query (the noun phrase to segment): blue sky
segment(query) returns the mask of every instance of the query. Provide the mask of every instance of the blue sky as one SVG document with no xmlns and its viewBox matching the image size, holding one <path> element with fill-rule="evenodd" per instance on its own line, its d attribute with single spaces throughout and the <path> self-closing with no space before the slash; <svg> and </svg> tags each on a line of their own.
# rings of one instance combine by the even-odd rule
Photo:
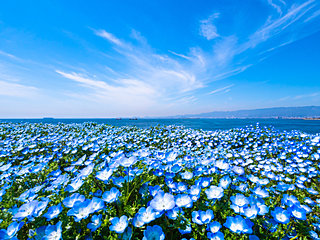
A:
<svg viewBox="0 0 320 240">
<path fill-rule="evenodd" d="M 0 118 L 61 117 L 103 117 L 164 116 L 225 110 L 252 109 L 266 107 L 320 105 L 320 2 L 316 0 L 293 1 L 277 0 L 223 0 L 207 1 L 201 0 L 129 1 L 58 1 L 21 1 L 1 1 L 0 12 Z"/>
</svg>

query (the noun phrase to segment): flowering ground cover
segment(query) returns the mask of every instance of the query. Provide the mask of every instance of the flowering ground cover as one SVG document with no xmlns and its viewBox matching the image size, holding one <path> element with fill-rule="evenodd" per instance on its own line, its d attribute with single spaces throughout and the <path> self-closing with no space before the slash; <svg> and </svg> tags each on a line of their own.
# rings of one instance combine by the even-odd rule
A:
<svg viewBox="0 0 320 240">
<path fill-rule="evenodd" d="M 0 239 L 145 239 L 319 239 L 320 229 L 320 165 L 320 135 L 308 135 L 298 131 L 282 132 L 270 128 L 250 127 L 225 131 L 207 131 L 186 129 L 178 126 L 156 127 L 145 129 L 133 127 L 114 127 L 95 123 L 75 124 L 22 124 L 1 123 L 0 131 Z"/>
</svg>

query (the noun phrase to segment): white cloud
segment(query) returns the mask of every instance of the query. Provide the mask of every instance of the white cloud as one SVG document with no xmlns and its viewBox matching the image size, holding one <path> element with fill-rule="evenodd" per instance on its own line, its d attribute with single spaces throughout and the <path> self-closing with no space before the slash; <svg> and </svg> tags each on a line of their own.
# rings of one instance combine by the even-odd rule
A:
<svg viewBox="0 0 320 240">
<path fill-rule="evenodd" d="M 207 19 L 200 21 L 200 35 L 204 37 L 208 40 L 211 40 L 216 38 L 220 36 L 219 35 L 217 31 L 217 27 L 213 24 L 213 20 L 218 18 L 219 17 L 219 13 L 214 13 Z"/>
<path fill-rule="evenodd" d="M 281 15 L 282 15 L 282 11 L 281 6 L 277 4 L 272 0 L 268 0 L 268 3 L 275 9 L 276 9 L 277 12 Z M 279 1 L 283 4 L 285 3 L 283 2 Z"/>
<path fill-rule="evenodd" d="M 239 46 L 237 37 L 235 36 L 228 36 L 230 37 L 226 37 L 217 42 L 214 46 L 214 53 L 213 57 L 215 60 L 216 64 L 223 66 L 228 65 L 233 60 L 234 56 L 238 54 L 239 53 L 239 49 L 238 46 Z"/>
<path fill-rule="evenodd" d="M 240 34 L 237 30 L 238 24 L 237 19 L 229 19 L 227 27 L 221 25 L 222 29 L 217 24 L 220 13 L 213 14 L 208 18 L 196 23 L 199 29 L 193 29 L 207 40 L 215 40 L 206 42 L 205 46 L 190 46 L 186 48 L 174 49 L 155 49 L 140 32 L 133 29 L 130 34 L 130 38 L 120 37 L 103 29 L 93 30 L 94 34 L 106 40 L 106 45 L 113 46 L 106 52 L 101 52 L 96 64 L 88 65 L 58 62 L 58 66 L 46 66 L 46 69 L 55 70 L 60 80 L 69 82 L 63 87 L 73 85 L 68 89 L 63 91 L 55 89 L 47 89 L 48 96 L 40 95 L 38 88 L 31 86 L 19 79 L 23 72 L 14 74 L 8 66 L 14 61 L 19 62 L 13 70 L 31 65 L 43 68 L 41 64 L 18 58 L 12 54 L 0 50 L 1 61 L 5 60 L 5 66 L 0 69 L 0 95 L 7 101 L 12 100 L 6 96 L 19 97 L 17 101 L 27 105 L 31 102 L 40 107 L 35 109 L 39 112 L 47 110 L 49 98 L 52 112 L 48 108 L 48 113 L 59 112 L 65 114 L 79 114 L 83 116 L 97 116 L 102 117 L 130 115 L 169 115 L 170 111 L 174 115 L 179 112 L 203 109 L 212 104 L 221 105 L 222 100 L 215 103 L 209 101 L 204 102 L 201 95 L 219 95 L 223 99 L 225 95 L 221 94 L 234 90 L 234 84 L 215 89 L 196 91 L 211 86 L 210 82 L 226 79 L 244 71 L 263 58 L 268 57 L 268 53 L 311 33 L 310 29 L 304 28 L 320 16 L 319 5 L 316 0 L 308 0 L 295 4 L 286 3 L 282 0 L 265 0 L 265 8 L 273 11 L 256 29 L 247 29 Z M 287 97 L 282 100 L 316 99 L 320 93 L 313 93 Z M 38 94 L 40 100 L 36 99 L 25 101 L 19 98 L 31 98 Z M 235 14 L 231 16 L 226 13 L 223 17 L 237 17 L 242 15 Z M 232 35 L 223 36 L 223 32 L 232 32 Z M 57 99 L 64 94 L 68 96 L 62 100 Z M 238 27 L 241 31 L 248 26 Z M 22 70 L 30 72 L 31 68 Z M 313 30 L 320 28 L 314 25 Z M 305 35 L 300 35 L 303 29 Z M 48 85 L 40 83 L 43 87 Z M 97 49 L 91 52 L 97 53 Z"/>
<path fill-rule="evenodd" d="M 174 52 L 175 51 L 167 50 L 174 55 L 175 55 L 182 58 L 190 61 L 191 59 L 192 61 L 192 58 L 185 55 Z"/>
<path fill-rule="evenodd" d="M 114 86 L 102 81 L 89 78 L 83 77 L 79 74 L 75 73 L 67 73 L 57 70 L 55 71 L 64 77 L 77 82 L 80 83 L 81 86 L 92 89 L 96 94 L 96 95 L 100 97 L 114 95 L 125 95 L 136 96 L 134 95 L 143 96 L 156 96 L 156 92 L 152 87 L 145 83 L 141 81 L 134 79 L 118 79 L 118 85 Z"/>
<path fill-rule="evenodd" d="M 320 16 L 320 9 L 316 11 L 315 11 L 312 15 L 303 21 L 306 23 Z"/>
<path fill-rule="evenodd" d="M 5 52 L 1 50 L 0 51 L 0 55 L 10 58 L 16 60 L 20 59 L 12 54 Z"/>
<path fill-rule="evenodd" d="M 301 4 L 295 4 L 288 6 L 282 0 L 267 0 L 268 4 L 277 12 L 277 15 L 270 15 L 264 24 L 245 39 L 244 37 L 238 40 L 238 35 L 224 36 L 219 35 L 214 24 L 215 20 L 220 17 L 220 13 L 215 13 L 204 20 L 200 21 L 200 35 L 210 40 L 220 37 L 212 44 L 213 51 L 205 51 L 199 47 L 190 47 L 189 52 L 185 53 L 178 53 L 171 50 L 167 50 L 174 56 L 159 53 L 149 45 L 145 37 L 139 32 L 132 30 L 131 37 L 137 41 L 140 45 L 135 45 L 129 42 L 120 41 L 116 36 L 103 30 L 95 31 L 96 34 L 106 39 L 115 46 L 116 56 L 119 65 L 124 66 L 125 71 L 117 72 L 120 75 L 125 75 L 130 79 L 135 79 L 152 87 L 158 94 L 159 99 L 165 99 L 174 96 L 185 98 L 185 93 L 192 92 L 197 89 L 205 87 L 210 82 L 224 79 L 244 71 L 248 68 L 253 65 L 254 60 L 249 55 L 258 56 L 261 54 L 266 54 L 270 51 L 261 48 L 255 51 L 255 47 L 265 42 L 271 43 L 274 36 L 282 34 L 291 26 L 300 26 L 301 19 L 305 18 L 307 13 L 315 7 L 312 4 L 315 0 L 309 0 Z M 269 44 L 267 49 L 275 49 L 296 40 L 284 38 L 284 41 L 277 41 L 275 45 Z M 230 91 L 232 85 L 225 88 L 212 91 L 210 95 L 221 91 Z M 114 78 L 112 82 L 117 83 L 120 79 Z"/>
<path fill-rule="evenodd" d="M 118 64 L 123 66 L 127 70 L 121 73 L 131 79 L 135 79 L 151 86 L 160 94 L 165 97 L 169 96 L 174 93 L 175 95 L 197 89 L 203 87 L 202 79 L 198 77 L 201 72 L 205 71 L 204 60 L 200 55 L 200 53 L 193 52 L 190 56 L 178 54 L 171 51 L 171 53 L 184 59 L 189 61 L 185 62 L 181 62 L 181 59 L 177 59 L 164 54 L 160 54 L 150 46 L 148 45 L 146 39 L 139 33 L 133 30 L 134 37 L 139 39 L 143 44 L 138 46 L 136 46 L 130 43 L 126 43 L 122 42 L 121 44 L 114 42 L 116 47 L 115 50 L 117 53 Z M 117 83 L 119 79 L 113 79 L 113 82 Z"/>
<path fill-rule="evenodd" d="M 125 113 L 126 116 L 135 115 L 139 115 L 143 112 L 150 112 L 152 107 L 156 106 L 159 98 L 159 93 L 149 84 L 136 79 L 118 79 L 116 85 L 112 85 L 100 80 L 97 80 L 91 77 L 85 77 L 77 73 L 68 73 L 57 70 L 57 73 L 66 78 L 76 82 L 87 90 L 81 94 L 70 91 L 64 92 L 68 96 L 74 98 L 86 103 L 93 101 L 96 108 L 107 109 L 109 116 L 119 116 Z"/>
<path fill-rule="evenodd" d="M 214 94 L 224 91 L 225 92 L 229 92 L 232 86 L 233 88 L 234 84 L 232 84 L 218 89 L 216 89 L 210 92 L 209 94 Z"/>
<path fill-rule="evenodd" d="M 0 80 L 0 96 L 22 97 L 26 97 L 28 98 L 33 97 L 38 94 L 38 88 L 32 86 L 28 86 L 17 83 L 13 83 L 5 81 Z"/>
<path fill-rule="evenodd" d="M 298 100 L 296 99 L 309 98 L 315 97 L 320 95 L 320 92 L 316 92 L 312 93 L 306 94 L 294 96 L 293 99 Z"/>
<path fill-rule="evenodd" d="M 96 35 L 108 40 L 109 41 L 119 46 L 123 46 L 124 45 L 122 41 L 114 36 L 114 35 L 110 33 L 105 31 L 106 30 L 96 30 L 95 33 Z"/>
<path fill-rule="evenodd" d="M 260 29 L 250 36 L 249 40 L 247 43 L 245 48 L 254 47 L 259 44 L 284 32 L 288 28 L 293 25 L 299 20 L 304 17 L 306 17 L 308 12 L 316 6 L 311 4 L 314 3 L 314 0 L 309 0 L 299 5 L 293 4 L 287 11 L 283 16 L 278 17 L 274 18 L 270 16 L 264 25 Z"/>
<path fill-rule="evenodd" d="M 295 41 L 292 32 L 302 29 L 304 21 L 316 8 L 313 0 L 309 0 L 299 4 L 287 5 L 283 0 L 266 0 L 273 12 L 260 27 L 245 36 L 236 32 L 228 36 L 223 36 L 218 33 L 215 20 L 219 17 L 220 13 L 213 14 L 207 19 L 200 21 L 200 35 L 209 40 L 215 39 L 212 43 L 210 50 L 205 50 L 199 46 L 190 46 L 187 52 L 177 52 L 173 49 L 162 52 L 150 46 L 146 38 L 139 31 L 131 30 L 131 39 L 121 40 L 115 35 L 104 30 L 94 30 L 95 34 L 107 40 L 114 47 L 107 53 L 101 53 L 110 64 L 106 64 L 103 69 L 105 73 L 100 75 L 93 68 L 74 72 L 63 69 L 57 71 L 60 75 L 73 81 L 85 88 L 87 92 L 81 95 L 68 92 L 69 96 L 86 99 L 85 101 L 95 101 L 100 104 L 112 105 L 120 111 L 143 109 L 157 109 L 167 112 L 171 109 L 177 109 L 182 104 L 191 104 L 200 99 L 198 95 L 194 96 L 197 89 L 204 88 L 211 82 L 224 79 L 242 72 L 266 56 L 271 51 Z M 209 94 L 213 94 L 229 92 L 235 84 L 231 84 L 225 87 L 213 90 Z M 273 41 L 278 36 L 284 37 Z"/>
<path fill-rule="evenodd" d="M 222 72 L 221 73 L 214 76 L 212 80 L 213 81 L 215 81 L 225 79 L 229 77 L 240 73 L 244 71 L 248 68 L 252 66 L 254 64 L 249 64 L 247 65 L 242 66 L 238 67 L 235 67 L 231 70 L 230 71 Z"/>
<path fill-rule="evenodd" d="M 320 92 L 313 92 L 315 93 L 310 93 L 298 95 L 292 96 L 286 96 L 279 99 L 277 100 L 280 101 L 292 101 L 290 102 L 303 99 L 307 99 L 314 98 L 320 96 Z"/>
</svg>

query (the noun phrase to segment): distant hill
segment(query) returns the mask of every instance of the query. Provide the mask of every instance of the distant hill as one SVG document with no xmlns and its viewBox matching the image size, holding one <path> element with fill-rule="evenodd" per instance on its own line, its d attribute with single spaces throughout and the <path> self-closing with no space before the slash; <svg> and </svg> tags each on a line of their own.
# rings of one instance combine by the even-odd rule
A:
<svg viewBox="0 0 320 240">
<path fill-rule="evenodd" d="M 226 111 L 217 111 L 205 113 L 198 114 L 194 114 L 175 116 L 177 118 L 315 118 L 320 117 L 320 106 L 306 106 L 302 107 L 282 107 L 268 108 L 248 110 Z"/>
</svg>

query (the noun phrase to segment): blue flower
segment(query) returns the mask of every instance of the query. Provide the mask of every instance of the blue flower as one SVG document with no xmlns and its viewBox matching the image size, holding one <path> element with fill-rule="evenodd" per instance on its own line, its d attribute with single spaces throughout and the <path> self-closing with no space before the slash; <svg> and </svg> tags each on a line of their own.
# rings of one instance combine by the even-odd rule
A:
<svg viewBox="0 0 320 240">
<path fill-rule="evenodd" d="M 298 198 L 292 195 L 284 194 L 283 195 L 283 196 L 281 200 L 281 203 L 290 207 L 291 207 L 295 204 L 298 204 L 299 206 L 300 203 L 298 199 L 296 199 Z"/>
<path fill-rule="evenodd" d="M 274 211 L 271 212 L 272 217 L 273 215 L 274 220 L 280 223 L 285 224 L 289 223 L 290 219 L 290 212 L 288 210 L 284 210 L 284 209 L 280 207 L 276 207 Z"/>
<path fill-rule="evenodd" d="M 45 235 L 45 231 L 47 226 L 42 226 L 40 227 L 35 230 L 29 229 L 29 237 L 35 240 L 42 240 L 42 239 Z"/>
<path fill-rule="evenodd" d="M 243 207 L 247 205 L 248 203 L 249 205 L 249 200 L 242 194 L 237 193 L 235 196 L 231 196 L 230 199 L 233 204 L 239 207 Z"/>
<path fill-rule="evenodd" d="M 224 240 L 224 235 L 223 233 L 219 231 L 220 232 L 215 233 L 209 232 L 207 233 L 207 237 L 211 240 Z"/>
<path fill-rule="evenodd" d="M 120 176 L 121 177 L 113 177 L 112 180 L 113 184 L 120 188 L 122 188 L 124 183 L 126 180 L 125 178 Z"/>
<path fill-rule="evenodd" d="M 74 192 L 78 190 L 83 184 L 84 183 L 82 179 L 80 178 L 76 178 L 66 187 L 65 191 Z"/>
<path fill-rule="evenodd" d="M 55 225 L 50 225 L 46 227 L 45 232 L 45 236 L 41 239 L 44 240 L 58 240 L 62 239 L 62 227 L 61 229 L 62 222 L 60 221 Z"/>
<path fill-rule="evenodd" d="M 258 239 L 260 238 L 255 235 L 249 235 L 249 240 L 260 240 Z"/>
<path fill-rule="evenodd" d="M 160 226 L 156 225 L 152 226 L 147 226 L 146 230 L 144 232 L 144 236 L 142 240 L 163 240 L 165 239 L 165 235 Z"/>
<path fill-rule="evenodd" d="M 223 177 L 220 179 L 219 187 L 221 187 L 225 189 L 227 189 L 231 182 L 232 182 L 231 178 L 227 175 Z"/>
<path fill-rule="evenodd" d="M 143 198 L 147 196 L 148 194 L 148 183 L 144 183 L 139 190 L 140 195 L 141 194 Z"/>
<path fill-rule="evenodd" d="M 111 203 L 117 201 L 119 196 L 121 195 L 119 190 L 117 188 L 113 187 L 109 190 L 111 191 L 106 191 L 102 196 L 102 200 L 108 203 Z"/>
<path fill-rule="evenodd" d="M 315 195 L 319 194 L 320 193 L 312 188 L 307 188 L 307 190 L 310 194 Z"/>
<path fill-rule="evenodd" d="M 103 200 L 99 198 L 95 197 L 94 196 L 90 203 L 91 213 L 96 212 L 103 209 L 105 205 Z"/>
<path fill-rule="evenodd" d="M 0 230 L 0 239 L 5 239 L 3 240 L 10 239 L 11 239 L 15 237 L 18 232 L 22 227 L 24 224 L 24 222 L 19 222 L 21 223 L 16 222 L 12 222 L 8 227 L 7 230 L 3 229 Z"/>
<path fill-rule="evenodd" d="M 309 233 L 310 237 L 314 240 L 320 240 L 320 238 L 319 238 L 317 233 L 316 232 L 311 230 L 310 232 L 309 230 Z"/>
<path fill-rule="evenodd" d="M 233 232 L 241 234 L 242 233 L 246 233 L 251 234 L 252 232 L 252 228 L 253 224 L 249 219 L 245 219 L 243 218 L 239 215 L 238 215 L 234 217 L 229 216 L 227 217 L 227 221 L 223 225 L 228 228 Z"/>
<path fill-rule="evenodd" d="M 215 233 L 219 231 L 221 227 L 222 227 L 220 223 L 216 221 L 212 221 L 214 222 L 209 223 L 207 227 L 207 230 L 209 230 L 213 233 Z"/>
<path fill-rule="evenodd" d="M 192 221 L 197 224 L 200 225 L 204 224 L 203 223 L 200 218 L 200 214 L 199 211 L 193 211 L 192 214 Z"/>
<path fill-rule="evenodd" d="M 31 218 L 32 218 L 34 214 L 35 216 L 35 212 L 39 202 L 36 200 L 29 202 L 24 204 L 19 208 L 17 213 L 13 216 L 13 220 L 21 221 L 22 220 L 26 217 L 30 219 Z"/>
<path fill-rule="evenodd" d="M 193 211 L 192 214 L 192 221 L 198 224 L 199 225 L 206 224 L 208 223 L 214 218 L 213 211 L 209 209 L 210 210 L 204 211 Z"/>
<path fill-rule="evenodd" d="M 235 186 L 235 189 L 241 192 L 247 192 L 248 190 L 248 184 L 244 183 L 242 183 L 238 186 Z"/>
<path fill-rule="evenodd" d="M 176 201 L 175 199 L 176 204 L 178 207 L 182 207 L 191 208 L 193 204 L 193 202 L 191 198 L 188 194 L 180 194 L 176 196 Z"/>
<path fill-rule="evenodd" d="M 193 178 L 193 173 L 191 172 L 185 171 L 187 172 L 184 172 L 180 173 L 181 177 L 183 178 L 181 179 L 189 180 Z"/>
<path fill-rule="evenodd" d="M 182 235 L 185 234 L 191 233 L 192 229 L 191 227 L 191 223 L 187 223 L 184 227 L 183 229 L 183 227 L 178 229 L 179 231 Z M 181 223 L 186 223 L 185 220 L 182 220 Z"/>
<path fill-rule="evenodd" d="M 50 200 L 49 198 L 45 197 L 44 197 L 40 199 L 42 200 L 40 201 L 38 201 L 36 208 L 35 208 L 33 216 L 35 217 L 39 217 L 46 208 Z"/>
<path fill-rule="evenodd" d="M 180 164 L 173 164 L 175 165 L 171 166 L 170 170 L 172 171 L 170 172 L 177 173 L 181 170 L 181 168 Z"/>
<path fill-rule="evenodd" d="M 144 226 L 144 222 L 143 221 L 139 221 L 138 219 L 138 215 L 136 214 L 132 221 L 133 226 L 137 228 L 139 228 L 143 226 Z"/>
<path fill-rule="evenodd" d="M 239 175 L 243 175 L 245 172 L 243 167 L 235 166 L 233 166 L 232 169 L 233 172 Z"/>
<path fill-rule="evenodd" d="M 295 205 L 294 206 L 288 209 L 289 210 L 290 210 L 292 215 L 296 218 L 300 220 L 304 220 L 308 219 L 306 217 L 306 213 L 307 213 L 305 209 L 299 206 Z"/>
<path fill-rule="evenodd" d="M 279 224 L 273 219 L 269 219 L 267 218 L 263 224 L 263 227 L 268 230 L 272 233 L 276 231 L 278 227 Z"/>
<path fill-rule="evenodd" d="M 243 207 L 240 207 L 236 205 L 232 204 L 231 203 L 230 208 L 234 210 L 235 213 L 243 213 Z"/>
<path fill-rule="evenodd" d="M 176 187 L 179 192 L 186 192 L 188 188 L 186 183 L 182 182 L 180 182 L 176 184 Z"/>
<path fill-rule="evenodd" d="M 104 170 L 97 172 L 96 177 L 98 179 L 102 181 L 106 181 L 105 182 L 109 180 L 109 179 L 113 173 L 113 169 L 104 169 Z"/>
<path fill-rule="evenodd" d="M 154 185 L 156 186 L 149 186 L 149 190 L 150 194 L 154 197 L 161 189 L 162 188 L 158 185 Z"/>
<path fill-rule="evenodd" d="M 268 213 L 269 211 L 269 207 L 268 207 L 264 204 L 257 202 L 257 205 L 259 209 L 258 215 L 262 215 L 262 216 Z"/>
<path fill-rule="evenodd" d="M 200 195 L 201 189 L 201 187 L 200 186 L 192 185 L 188 191 L 189 194 L 195 196 Z"/>
<path fill-rule="evenodd" d="M 124 215 L 123 216 L 119 217 L 121 218 L 115 217 L 110 220 L 111 224 L 110 228 L 109 226 L 110 231 L 115 231 L 116 233 L 120 233 L 120 234 L 124 232 L 128 225 L 128 219 L 127 221 L 128 217 Z"/>
<path fill-rule="evenodd" d="M 257 214 L 258 216 L 259 210 L 259 209 L 257 205 L 252 205 L 252 206 L 244 208 L 243 211 L 244 211 L 244 215 L 248 218 L 252 219 L 256 218 Z"/>
<path fill-rule="evenodd" d="M 179 214 L 183 215 L 184 213 L 184 212 L 181 208 L 177 207 L 172 208 L 174 209 L 169 210 L 166 212 L 166 216 L 170 219 L 174 219 L 173 220 L 177 219 L 177 218 Z"/>
<path fill-rule="evenodd" d="M 201 178 L 201 182 L 200 183 L 203 188 L 204 188 L 209 186 L 212 180 L 210 177 L 205 177 L 207 178 Z"/>
<path fill-rule="evenodd" d="M 131 240 L 132 235 L 132 231 L 133 232 L 131 227 L 127 227 L 125 231 L 122 236 L 122 240 Z"/>
<path fill-rule="evenodd" d="M 214 199 L 219 199 L 223 197 L 224 193 L 224 189 L 220 187 L 215 186 L 211 186 L 211 187 L 205 190 L 206 195 L 209 200 Z"/>
<path fill-rule="evenodd" d="M 269 197 L 269 194 L 267 190 L 263 189 L 259 186 L 259 187 L 254 190 L 253 189 L 253 193 L 257 195 L 258 197 L 263 198 Z"/>
<path fill-rule="evenodd" d="M 97 191 L 93 193 L 93 196 L 97 197 L 101 197 L 103 192 L 101 191 L 103 190 L 97 190 Z"/>
<path fill-rule="evenodd" d="M 75 217 L 75 221 L 78 222 L 82 219 L 86 219 L 93 211 L 91 205 L 91 200 L 87 199 L 83 202 L 76 202 L 76 204 L 74 204 L 73 208 L 68 211 L 67 214 L 69 216 L 73 216 Z"/>
<path fill-rule="evenodd" d="M 175 206 L 175 202 L 174 197 L 173 195 L 168 193 L 164 193 L 164 191 L 160 190 L 156 195 L 150 202 L 150 206 L 154 208 L 155 210 L 160 212 L 160 211 L 173 209 Z"/>
<path fill-rule="evenodd" d="M 49 207 L 49 208 L 46 214 L 42 215 L 47 218 L 47 221 L 49 221 L 54 218 L 55 218 L 60 214 L 62 210 L 62 207 L 61 202 L 60 204 L 53 206 Z"/>
<path fill-rule="evenodd" d="M 137 158 L 134 156 L 132 156 L 128 158 L 123 156 L 124 157 L 120 157 L 118 160 L 118 162 L 121 166 L 125 167 L 129 167 L 133 165 L 133 164 L 137 162 Z"/>
<path fill-rule="evenodd" d="M 144 222 L 142 223 L 147 224 L 156 219 L 157 215 L 157 212 L 150 206 L 146 208 L 144 207 L 140 208 L 137 214 L 137 220 L 140 222 Z"/>
<path fill-rule="evenodd" d="M 69 197 L 65 198 L 62 202 L 66 207 L 71 208 L 73 207 L 75 203 L 80 202 L 84 202 L 85 200 L 85 196 L 79 194 L 79 193 L 75 193 L 73 194 Z"/>
<path fill-rule="evenodd" d="M 91 164 L 81 170 L 80 171 L 77 177 L 79 178 L 83 178 L 81 179 L 85 178 L 91 174 L 94 168 L 95 164 L 91 163 Z"/>
<path fill-rule="evenodd" d="M 102 215 L 100 214 L 101 215 L 96 215 L 92 216 L 91 221 L 91 222 L 87 224 L 87 228 L 89 228 L 92 232 L 98 229 L 101 225 L 101 221 Z"/>
</svg>

